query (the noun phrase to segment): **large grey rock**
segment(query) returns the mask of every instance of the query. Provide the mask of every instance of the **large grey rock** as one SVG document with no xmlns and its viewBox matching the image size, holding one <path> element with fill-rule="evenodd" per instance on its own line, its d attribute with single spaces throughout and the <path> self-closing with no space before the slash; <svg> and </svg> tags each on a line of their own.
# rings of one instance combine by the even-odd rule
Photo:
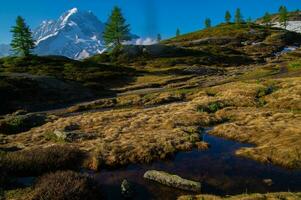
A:
<svg viewBox="0 0 301 200">
<path fill-rule="evenodd" d="M 201 183 L 181 178 L 180 176 L 167 173 L 162 171 L 150 170 L 151 171 L 147 171 L 144 175 L 144 178 L 147 179 L 158 182 L 165 185 L 176 188 L 180 189 L 185 190 L 191 191 L 198 192 L 201 190 Z"/>
</svg>

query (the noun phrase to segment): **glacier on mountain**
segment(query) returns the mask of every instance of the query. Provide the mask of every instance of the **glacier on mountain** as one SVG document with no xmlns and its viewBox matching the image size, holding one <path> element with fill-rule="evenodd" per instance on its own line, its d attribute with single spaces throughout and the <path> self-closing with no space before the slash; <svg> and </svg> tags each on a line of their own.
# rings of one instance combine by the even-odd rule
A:
<svg viewBox="0 0 301 200">
<path fill-rule="evenodd" d="M 34 29 L 33 36 L 36 42 L 36 47 L 35 52 L 39 55 L 59 55 L 64 56 L 75 59 L 83 59 L 85 58 L 103 51 L 104 47 L 102 36 L 102 32 L 104 31 L 104 25 L 92 12 L 88 11 L 81 11 L 76 8 L 73 8 L 60 16 L 58 20 L 53 20 L 43 21 L 38 28 Z"/>
</svg>

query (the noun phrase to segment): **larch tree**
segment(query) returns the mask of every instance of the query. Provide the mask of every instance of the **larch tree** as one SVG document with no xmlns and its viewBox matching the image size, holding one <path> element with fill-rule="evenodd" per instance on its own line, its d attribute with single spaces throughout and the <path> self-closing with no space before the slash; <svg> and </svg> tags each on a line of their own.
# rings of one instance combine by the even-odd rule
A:
<svg viewBox="0 0 301 200">
<path fill-rule="evenodd" d="M 126 19 L 123 16 L 120 8 L 116 6 L 113 9 L 111 14 L 106 24 L 105 29 L 103 33 L 103 36 L 106 46 L 111 47 L 111 46 L 116 47 L 121 46 L 123 42 L 131 39 L 130 34 L 130 25 L 126 23 Z"/>
<path fill-rule="evenodd" d="M 32 33 L 28 25 L 26 24 L 24 19 L 20 16 L 18 16 L 16 20 L 16 25 L 12 27 L 11 32 L 13 34 L 12 36 L 11 47 L 14 52 L 18 55 L 21 55 L 26 57 L 30 56 L 32 51 L 35 47 L 35 43 L 32 36 Z"/>
<path fill-rule="evenodd" d="M 225 16 L 225 22 L 229 24 L 231 20 L 231 16 L 232 17 L 230 12 L 228 11 L 226 11 Z"/>
<path fill-rule="evenodd" d="M 288 11 L 286 7 L 285 6 L 281 6 L 279 9 L 279 21 L 281 25 L 285 28 L 287 27 L 288 15 Z"/>
<path fill-rule="evenodd" d="M 269 12 L 266 12 L 263 18 L 263 24 L 266 26 L 270 27 L 271 25 L 271 14 L 270 16 Z"/>
<path fill-rule="evenodd" d="M 162 39 L 161 34 L 157 34 L 157 42 L 159 43 Z"/>
<path fill-rule="evenodd" d="M 235 23 L 237 24 L 241 24 L 243 21 L 243 17 L 241 13 L 241 11 L 238 7 L 235 13 Z"/>
<path fill-rule="evenodd" d="M 205 21 L 205 27 L 206 29 L 211 28 L 211 19 L 210 18 L 206 18 Z"/>
<path fill-rule="evenodd" d="M 180 30 L 181 29 L 177 28 L 176 33 L 176 37 L 180 36 L 181 35 Z"/>
<path fill-rule="evenodd" d="M 248 27 L 250 30 L 252 23 L 252 18 L 250 17 L 248 17 L 246 21 Z"/>
</svg>

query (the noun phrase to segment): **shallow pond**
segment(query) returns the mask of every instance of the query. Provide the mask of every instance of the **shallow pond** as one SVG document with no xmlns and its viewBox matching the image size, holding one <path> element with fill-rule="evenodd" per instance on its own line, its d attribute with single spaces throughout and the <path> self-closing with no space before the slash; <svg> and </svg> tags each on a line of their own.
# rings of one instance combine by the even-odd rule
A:
<svg viewBox="0 0 301 200">
<path fill-rule="evenodd" d="M 301 191 L 301 171 L 293 170 L 288 170 L 278 167 L 266 164 L 262 164 L 248 159 L 237 157 L 234 154 L 235 150 L 244 147 L 250 147 L 251 145 L 232 141 L 209 135 L 205 131 L 202 135 L 203 141 L 210 143 L 210 148 L 205 151 L 194 150 L 189 152 L 185 152 L 177 153 L 173 160 L 165 161 L 157 161 L 150 165 L 131 165 L 123 169 L 102 171 L 96 175 L 97 180 L 103 185 L 103 190 L 107 192 L 108 199 L 122 199 L 120 192 L 120 185 L 123 179 L 129 180 L 133 185 L 135 192 L 135 199 L 176 199 L 179 195 L 186 194 L 194 194 L 190 192 L 187 192 L 164 186 L 154 182 L 143 179 L 143 174 L 148 170 L 152 169 L 157 170 L 161 170 L 179 175 L 184 178 L 202 182 L 202 193 L 221 195 L 261 192 L 284 191 Z M 271 186 L 263 181 L 266 179 L 272 179 L 273 183 Z"/>
</svg>

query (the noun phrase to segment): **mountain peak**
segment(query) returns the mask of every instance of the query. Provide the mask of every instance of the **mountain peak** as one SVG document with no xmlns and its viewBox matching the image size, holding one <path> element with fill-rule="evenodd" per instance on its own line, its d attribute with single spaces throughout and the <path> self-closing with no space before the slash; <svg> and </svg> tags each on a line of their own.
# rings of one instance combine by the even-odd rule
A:
<svg viewBox="0 0 301 200">
<path fill-rule="evenodd" d="M 78 13 L 79 12 L 78 8 L 73 8 L 69 10 L 60 17 L 61 25 L 65 25 L 69 20 L 71 17 L 72 16 Z"/>
<path fill-rule="evenodd" d="M 74 14 L 78 12 L 78 8 L 73 8 L 68 11 L 68 12 L 72 14 Z"/>
</svg>

